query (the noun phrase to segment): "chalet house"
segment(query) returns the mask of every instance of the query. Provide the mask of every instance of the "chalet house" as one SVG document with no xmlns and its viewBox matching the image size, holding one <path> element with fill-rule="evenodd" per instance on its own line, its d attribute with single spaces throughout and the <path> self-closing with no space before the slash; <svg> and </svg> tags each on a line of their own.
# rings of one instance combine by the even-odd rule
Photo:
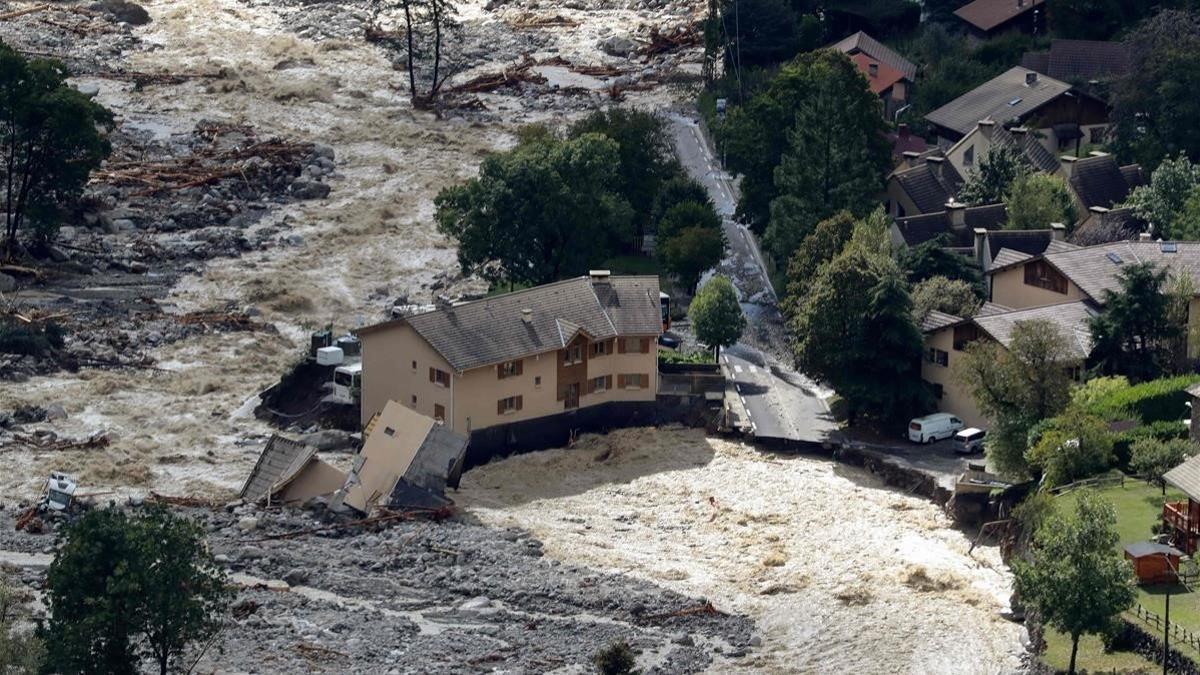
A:
<svg viewBox="0 0 1200 675">
<path fill-rule="evenodd" d="M 941 210 L 933 213 L 904 217 L 895 219 L 890 229 L 893 247 L 911 247 L 919 245 L 939 237 L 945 237 L 945 246 L 964 254 L 973 254 L 977 230 L 991 231 L 1001 228 L 1007 220 L 1006 210 L 1003 204 L 968 207 L 960 203 L 952 201 L 943 205 Z"/>
<path fill-rule="evenodd" d="M 1045 0 L 974 0 L 956 10 L 953 14 L 966 25 L 970 35 L 978 39 L 985 40 L 1011 30 L 1018 30 L 1026 33 L 1037 34 L 1045 31 Z"/>
<path fill-rule="evenodd" d="M 979 163 L 994 147 L 1003 146 L 1013 149 L 1031 171 L 1054 174 L 1060 171 L 1060 164 L 1054 153 L 1048 150 L 1039 136 L 1023 127 L 1005 128 L 989 118 L 980 121 L 958 141 L 945 150 L 945 157 L 960 175 L 966 176 L 972 171 L 977 170 Z"/>
<path fill-rule="evenodd" d="M 1077 141 L 1094 142 L 1102 139 L 1109 125 L 1107 107 L 1104 101 L 1066 83 L 1025 68 L 1016 66 L 925 116 L 943 147 L 950 147 L 976 128 L 979 120 L 992 120 L 1003 127 L 1023 127 L 1035 136 L 1050 153 L 1057 153 L 1060 149 L 1074 146 Z"/>
<path fill-rule="evenodd" d="M 1107 83 L 1127 74 L 1132 66 L 1129 46 L 1124 42 L 1058 39 L 1054 39 L 1051 43 L 1049 50 L 1040 52 L 1028 52 L 1023 55 L 1021 66 L 1058 80 L 1078 85 Z"/>
<path fill-rule="evenodd" d="M 827 47 L 845 53 L 865 77 L 872 92 L 881 98 L 885 118 L 892 119 L 896 111 L 908 104 L 912 85 L 915 80 L 917 69 L 916 65 L 894 51 L 863 32 L 859 31 Z"/>
<path fill-rule="evenodd" d="M 376 324 L 356 331 L 362 342 L 362 422 L 364 426 L 391 399 L 444 423 L 448 429 L 469 437 L 468 464 L 475 464 L 513 448 L 531 449 L 565 442 L 574 430 L 648 422 L 653 419 L 657 385 L 657 340 L 663 328 L 657 276 L 615 276 L 599 271 L 584 276 Z"/>
<path fill-rule="evenodd" d="M 1118 277 L 1125 265 L 1149 261 L 1159 268 L 1166 268 L 1175 274 L 1187 274 L 1200 289 L 1200 242 L 1154 242 L 1146 234 L 1144 239 L 1068 249 L 1048 249 L 1040 255 L 1012 255 L 986 272 L 990 282 L 990 298 L 992 302 L 1011 308 L 1031 308 L 1081 301 L 1096 306 L 1103 306 L 1105 291 L 1119 289 Z M 1189 356 L 1196 358 L 1200 350 L 1200 295 L 1190 302 Z"/>
<path fill-rule="evenodd" d="M 1165 482 L 1183 492 L 1187 497 L 1186 501 L 1164 502 L 1162 509 L 1163 522 L 1174 546 L 1186 554 L 1194 554 L 1200 541 L 1200 454 L 1187 460 L 1164 475 Z"/>
<path fill-rule="evenodd" d="M 979 228 L 974 230 L 974 239 L 973 254 L 982 271 L 986 272 L 992 268 L 1004 266 L 1022 259 L 1050 252 L 1075 249 L 1075 245 L 1066 242 L 1066 226 L 1061 223 L 1052 223 L 1049 229 L 1027 230 L 990 230 Z"/>
<path fill-rule="evenodd" d="M 1050 320 L 1068 340 L 1071 350 L 1071 360 L 1062 366 L 1073 371 L 1081 366 L 1092 349 L 1088 320 L 1096 311 L 1087 302 L 1076 301 L 1041 307 L 1014 309 L 986 302 L 974 318 L 963 318 L 935 311 L 923 318 L 924 354 L 921 371 L 923 380 L 930 385 L 939 411 L 952 413 L 969 425 L 987 428 L 988 420 L 978 408 L 970 392 L 958 382 L 954 372 L 954 365 L 969 344 L 978 340 L 991 340 L 1007 348 L 1011 343 L 1014 329 L 1020 322 L 1032 320 Z"/>
<path fill-rule="evenodd" d="M 1146 230 L 1146 223 L 1139 218 L 1130 207 L 1120 207 L 1112 209 L 1093 205 L 1087 212 L 1082 214 L 1082 218 L 1071 234 L 1071 241 L 1080 246 L 1091 246 L 1132 240 L 1138 237 L 1140 233 Z"/>
<path fill-rule="evenodd" d="M 1075 198 L 1077 209 L 1083 219 L 1095 207 L 1111 209 L 1124 202 L 1134 188 L 1147 182 L 1145 174 L 1139 164 L 1120 166 L 1114 155 L 1102 152 L 1093 152 L 1088 157 L 1061 156 L 1061 175 L 1067 182 Z"/>
<path fill-rule="evenodd" d="M 885 189 L 889 213 L 894 219 L 943 211 L 947 203 L 953 201 L 963 183 L 963 178 L 938 148 L 924 153 L 904 152 L 902 163 L 888 175 Z"/>
</svg>

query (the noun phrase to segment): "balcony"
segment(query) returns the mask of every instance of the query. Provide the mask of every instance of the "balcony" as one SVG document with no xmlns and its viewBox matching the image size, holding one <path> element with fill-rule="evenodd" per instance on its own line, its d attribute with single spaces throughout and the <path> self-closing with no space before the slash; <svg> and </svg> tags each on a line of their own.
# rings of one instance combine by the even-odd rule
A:
<svg viewBox="0 0 1200 675">
<path fill-rule="evenodd" d="M 1183 536 L 1175 536 L 1176 545 L 1182 547 L 1185 552 L 1190 554 L 1195 550 L 1197 538 L 1200 538 L 1200 519 L 1194 520 L 1189 517 L 1189 501 L 1166 502 L 1163 504 L 1162 515 L 1164 523 Z"/>
</svg>

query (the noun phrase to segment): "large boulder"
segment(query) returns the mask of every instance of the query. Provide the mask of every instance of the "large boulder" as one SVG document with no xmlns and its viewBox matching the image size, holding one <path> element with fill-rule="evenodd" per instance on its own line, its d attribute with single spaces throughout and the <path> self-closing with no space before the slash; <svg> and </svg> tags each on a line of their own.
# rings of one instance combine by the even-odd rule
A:
<svg viewBox="0 0 1200 675">
<path fill-rule="evenodd" d="M 105 12 L 113 16 L 117 21 L 127 23 L 131 25 L 145 25 L 151 21 L 150 15 L 142 6 L 126 0 L 102 0 L 91 5 L 91 10 Z"/>
<path fill-rule="evenodd" d="M 17 286 L 16 279 L 9 275 L 0 272 L 0 293 L 10 293 L 15 291 Z"/>
<path fill-rule="evenodd" d="M 637 49 L 636 43 L 628 37 L 614 35 L 600 41 L 598 46 L 603 52 L 612 56 L 623 57 L 627 57 Z"/>
</svg>

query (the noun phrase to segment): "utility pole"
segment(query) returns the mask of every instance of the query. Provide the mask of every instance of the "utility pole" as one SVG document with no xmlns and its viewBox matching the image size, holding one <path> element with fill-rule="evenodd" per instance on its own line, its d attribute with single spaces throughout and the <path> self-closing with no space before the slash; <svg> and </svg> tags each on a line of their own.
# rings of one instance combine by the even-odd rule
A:
<svg viewBox="0 0 1200 675">
<path fill-rule="evenodd" d="M 1169 623 L 1170 601 L 1171 594 L 1169 586 L 1165 596 L 1164 623 L 1163 654 L 1163 675 L 1167 675 L 1168 671 L 1168 657 Z"/>
</svg>

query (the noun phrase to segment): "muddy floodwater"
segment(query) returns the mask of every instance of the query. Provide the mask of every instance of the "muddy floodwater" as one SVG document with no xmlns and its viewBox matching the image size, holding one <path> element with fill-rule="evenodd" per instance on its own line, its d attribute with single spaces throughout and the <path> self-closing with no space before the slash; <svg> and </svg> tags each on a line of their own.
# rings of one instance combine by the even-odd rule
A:
<svg viewBox="0 0 1200 675">
<path fill-rule="evenodd" d="M 486 523 L 527 528 L 544 541 L 546 554 L 567 561 L 648 579 L 685 593 L 703 595 L 724 611 L 744 613 L 757 621 L 764 644 L 746 657 L 721 664 L 717 671 L 879 673 L 1009 673 L 1020 669 L 1020 627 L 998 616 L 1008 605 L 1012 579 L 994 547 L 980 547 L 968 556 L 969 541 L 933 503 L 886 488 L 865 472 L 822 459 L 764 454 L 744 444 L 708 438 L 697 431 L 636 429 L 583 438 L 574 448 L 515 456 L 468 472 L 456 500 Z"/>
</svg>

